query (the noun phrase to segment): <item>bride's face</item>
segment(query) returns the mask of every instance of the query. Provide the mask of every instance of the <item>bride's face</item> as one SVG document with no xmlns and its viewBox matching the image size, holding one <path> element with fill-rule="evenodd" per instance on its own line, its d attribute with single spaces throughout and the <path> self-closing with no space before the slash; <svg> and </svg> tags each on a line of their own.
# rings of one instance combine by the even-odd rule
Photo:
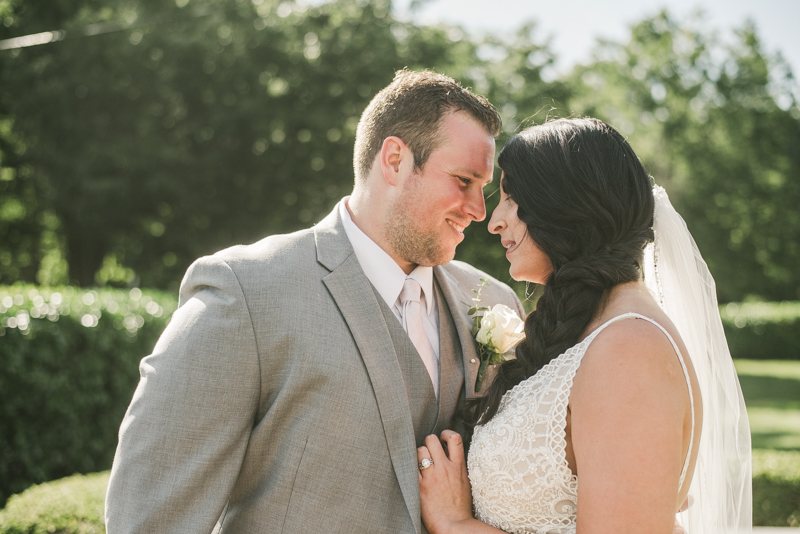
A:
<svg viewBox="0 0 800 534">
<path fill-rule="evenodd" d="M 502 187 L 502 177 L 501 180 L 501 196 L 499 204 L 493 213 L 488 225 L 489 231 L 501 237 L 501 243 L 506 249 L 506 256 L 510 263 L 510 274 L 513 279 L 519 281 L 527 281 L 540 284 L 544 284 L 549 275 L 553 272 L 552 263 L 546 254 L 540 249 L 529 235 L 525 223 L 520 220 L 517 215 L 517 205 L 512 198 L 508 196 Z"/>
</svg>

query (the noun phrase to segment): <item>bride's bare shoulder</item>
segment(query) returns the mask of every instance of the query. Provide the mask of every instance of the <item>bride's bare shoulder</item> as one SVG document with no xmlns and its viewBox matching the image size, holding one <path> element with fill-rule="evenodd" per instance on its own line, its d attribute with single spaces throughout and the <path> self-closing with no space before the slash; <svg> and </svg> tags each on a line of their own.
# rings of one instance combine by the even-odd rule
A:
<svg viewBox="0 0 800 534">
<path fill-rule="evenodd" d="M 584 390 L 594 391 L 600 383 L 606 393 L 610 390 L 639 394 L 648 391 L 652 394 L 660 394 L 679 395 L 685 388 L 685 381 L 681 365 L 671 341 L 657 325 L 647 320 L 635 318 L 625 318 L 608 325 L 596 336 L 587 349 L 575 378 L 574 393 Z"/>
</svg>

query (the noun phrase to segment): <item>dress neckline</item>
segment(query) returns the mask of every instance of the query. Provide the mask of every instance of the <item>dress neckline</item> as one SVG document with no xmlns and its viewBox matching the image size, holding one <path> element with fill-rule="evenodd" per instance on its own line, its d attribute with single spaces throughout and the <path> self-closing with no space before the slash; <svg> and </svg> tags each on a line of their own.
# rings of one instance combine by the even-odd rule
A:
<svg viewBox="0 0 800 534">
<path fill-rule="evenodd" d="M 686 380 L 690 402 L 691 420 L 690 440 L 688 450 L 679 480 L 679 492 L 683 487 L 683 483 L 689 467 L 694 440 L 695 430 L 694 396 L 691 382 L 683 356 L 676 342 L 670 333 L 659 323 L 651 318 L 636 312 L 625 312 L 609 319 L 593 330 L 583 339 L 548 362 L 533 375 L 523 380 L 507 391 L 501 399 L 501 405 L 512 392 L 530 381 L 546 368 L 553 366 L 566 355 L 583 346 L 583 353 L 580 357 L 581 359 L 596 336 L 611 324 L 621 319 L 634 318 L 646 320 L 660 329 L 666 336 L 671 343 L 678 357 Z M 566 463 L 566 456 L 563 461 Z M 570 390 L 572 385 L 570 382 Z"/>
<path fill-rule="evenodd" d="M 634 316 L 640 317 L 646 319 L 650 319 L 635 312 L 626 312 L 626 313 L 618 315 L 608 320 L 592 331 L 581 340 L 576 343 L 557 356 L 552 359 L 538 370 L 532 375 L 522 380 L 507 391 L 502 395 L 501 402 L 515 390 L 519 387 L 535 378 L 539 373 L 548 368 L 553 366 L 566 355 L 582 345 L 586 345 L 590 344 L 594 337 L 610 324 L 623 317 Z"/>
</svg>

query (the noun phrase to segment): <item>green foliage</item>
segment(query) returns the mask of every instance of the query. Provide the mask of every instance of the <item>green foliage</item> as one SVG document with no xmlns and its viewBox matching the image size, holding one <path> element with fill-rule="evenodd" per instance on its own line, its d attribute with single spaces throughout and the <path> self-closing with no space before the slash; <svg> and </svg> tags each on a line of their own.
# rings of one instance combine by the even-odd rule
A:
<svg viewBox="0 0 800 534">
<path fill-rule="evenodd" d="M 76 475 L 45 484 L 30 487 L 22 493 L 10 498 L 5 509 L 0 510 L 0 534 L 46 534 L 56 532 L 63 534 L 101 534 L 105 532 L 104 513 L 104 500 L 109 477 L 109 471 L 87 475 Z"/>
<path fill-rule="evenodd" d="M 800 452 L 796 451 L 790 452 L 785 451 L 753 450 L 753 519 L 754 525 L 785 527 L 800 527 Z"/>
<path fill-rule="evenodd" d="M 800 302 L 758 302 L 730 303 L 719 308 L 731 353 L 734 358 L 774 360 L 800 360 Z"/>
<path fill-rule="evenodd" d="M 3 117 L 0 112 L 0 235 L 4 237 L 0 241 L 0 280 L 15 280 L 19 279 L 35 281 L 38 269 L 46 252 L 47 244 L 43 242 L 45 233 L 49 235 L 57 229 L 57 225 L 42 208 L 45 194 L 35 181 L 29 179 L 32 171 L 29 166 L 21 165 L 19 157 L 26 149 L 25 145 L 13 131 L 13 120 Z"/>
<path fill-rule="evenodd" d="M 628 135 L 633 147 L 659 183 L 664 185 L 692 232 L 716 280 L 720 302 L 737 301 L 753 294 L 767 300 L 797 299 L 800 295 L 800 215 L 796 208 L 800 200 L 800 115 L 795 95 L 796 83 L 787 65 L 778 57 L 769 57 L 763 51 L 754 29 L 748 25 L 736 33 L 733 45 L 726 46 L 692 21 L 679 22 L 664 13 L 634 25 L 629 43 L 606 43 L 600 47 L 594 63 L 575 71 L 573 80 L 576 98 L 570 103 L 576 112 L 602 117 Z"/>
<path fill-rule="evenodd" d="M 430 68 L 452 75 L 489 98 L 502 112 L 506 127 L 498 146 L 522 126 L 560 116 L 591 115 L 606 119 L 624 133 L 688 223 L 716 279 L 720 302 L 738 301 L 752 295 L 767 300 L 797 299 L 800 294 L 800 219 L 796 206 L 800 203 L 800 120 L 796 82 L 784 61 L 764 54 L 753 27 L 744 26 L 729 45 L 693 20 L 677 20 L 664 13 L 635 24 L 626 43 L 602 42 L 590 63 L 554 80 L 552 51 L 531 22 L 507 37 L 471 35 L 458 28 L 417 26 L 394 19 L 389 0 L 329 2 L 310 7 L 280 0 L 83 0 L 79 10 L 68 0 L 16 0 L 4 2 L 0 38 L 62 28 L 68 37 L 56 43 L 0 53 L 0 236 L 0 283 L 27 282 L 147 286 L 174 289 L 191 260 L 224 247 L 307 226 L 320 219 L 352 186 L 352 147 L 357 119 L 370 98 L 401 68 Z M 482 224 L 472 224 L 457 256 L 513 285 L 521 295 L 525 288 L 509 279 L 502 249 Z M 123 30 L 84 37 L 86 27 L 103 29 L 102 23 Z M 496 184 L 487 188 L 489 213 L 497 203 Z"/>
<path fill-rule="evenodd" d="M 0 403 L 0 501 L 32 484 L 80 472 L 86 473 L 108 468 L 113 458 L 119 425 L 138 381 L 138 361 L 149 353 L 177 304 L 173 296 L 155 291 L 121 290 L 79 291 L 71 287 L 47 289 L 18 285 L 0 288 Z"/>
<path fill-rule="evenodd" d="M 317 221 L 352 188 L 352 147 L 357 121 L 368 100 L 402 68 L 432 68 L 471 81 L 465 69 L 475 65 L 475 45 L 460 32 L 417 26 L 392 19 L 387 1 L 363 2 L 349 0 L 308 7 L 293 2 L 216 0 L 169 3 L 142 0 L 87 3 L 75 13 L 60 9 L 45 16 L 42 1 L 19 2 L 12 29 L 15 35 L 41 29 L 43 19 L 68 29 L 67 38 L 55 44 L 0 53 L 0 116 L 14 117 L 14 134 L 26 147 L 13 164 L 30 169 L 29 181 L 46 193 L 35 196 L 57 215 L 70 279 L 83 287 L 99 282 L 125 283 L 126 276 L 109 279 L 103 262 L 112 256 L 121 269 L 133 269 L 143 286 L 175 289 L 183 271 L 194 258 L 236 243 L 251 242 L 271 233 L 292 231 Z M 131 29 L 87 38 L 70 38 L 69 28 L 104 21 L 131 21 Z M 4 280 L 34 280 L 21 272 Z M 28 224 L 29 240 L 41 232 Z M 194 16 L 201 7 L 205 16 Z"/>
</svg>

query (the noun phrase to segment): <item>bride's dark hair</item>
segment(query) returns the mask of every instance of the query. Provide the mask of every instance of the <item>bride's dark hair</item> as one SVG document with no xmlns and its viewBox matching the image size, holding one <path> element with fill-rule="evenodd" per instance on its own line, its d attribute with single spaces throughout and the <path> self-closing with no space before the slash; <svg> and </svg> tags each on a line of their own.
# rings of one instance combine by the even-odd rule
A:
<svg viewBox="0 0 800 534">
<path fill-rule="evenodd" d="M 600 120 L 585 118 L 557 120 L 529 128 L 514 136 L 499 154 L 499 165 L 504 174 L 501 185 L 518 207 L 517 215 L 527 226 L 528 235 L 550 259 L 553 269 L 535 309 L 525 320 L 525 338 L 516 349 L 516 359 L 501 364 L 494 380 L 484 396 L 468 401 L 464 411 L 465 421 L 470 425 L 485 423 L 496 414 L 503 394 L 523 380 L 533 375 L 550 361 L 576 344 L 609 290 L 617 284 L 640 280 L 644 247 L 653 240 L 652 225 L 654 202 L 650 178 L 628 143 L 615 129 Z"/>
</svg>

